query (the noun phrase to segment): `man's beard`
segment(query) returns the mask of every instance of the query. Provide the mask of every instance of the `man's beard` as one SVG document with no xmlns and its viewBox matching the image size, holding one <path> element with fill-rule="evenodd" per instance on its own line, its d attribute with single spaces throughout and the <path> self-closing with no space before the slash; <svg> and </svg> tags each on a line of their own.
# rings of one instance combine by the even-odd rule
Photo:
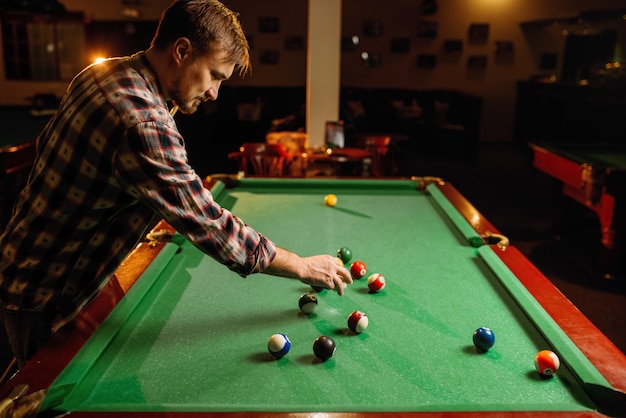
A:
<svg viewBox="0 0 626 418">
<path fill-rule="evenodd" d="M 192 100 L 184 102 L 179 102 L 178 100 L 174 99 L 173 100 L 173 104 L 179 107 L 179 111 L 184 114 L 191 114 L 195 113 L 199 106 L 202 102 L 198 99 L 197 98 Z"/>
<path fill-rule="evenodd" d="M 207 100 L 210 98 L 207 94 L 203 97 L 194 97 L 190 99 L 186 97 L 182 97 L 181 91 L 177 87 L 171 95 L 173 104 L 178 106 L 181 113 L 186 114 L 193 114 L 199 107 L 202 102 Z M 180 84 L 178 82 L 174 84 L 177 86 Z"/>
</svg>

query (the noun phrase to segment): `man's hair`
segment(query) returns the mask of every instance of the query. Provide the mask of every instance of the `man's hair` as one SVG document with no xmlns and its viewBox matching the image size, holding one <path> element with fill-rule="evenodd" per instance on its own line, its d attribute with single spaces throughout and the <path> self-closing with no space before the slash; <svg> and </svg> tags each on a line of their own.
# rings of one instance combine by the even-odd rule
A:
<svg viewBox="0 0 626 418">
<path fill-rule="evenodd" d="M 201 54 L 207 53 L 221 49 L 227 53 L 226 60 L 236 65 L 241 75 L 245 75 L 250 69 L 250 60 L 248 43 L 238 18 L 238 15 L 216 0 L 176 0 L 162 15 L 155 35 L 150 46 L 159 49 L 164 49 L 178 38 L 185 37 L 189 39 L 194 50 Z"/>
</svg>

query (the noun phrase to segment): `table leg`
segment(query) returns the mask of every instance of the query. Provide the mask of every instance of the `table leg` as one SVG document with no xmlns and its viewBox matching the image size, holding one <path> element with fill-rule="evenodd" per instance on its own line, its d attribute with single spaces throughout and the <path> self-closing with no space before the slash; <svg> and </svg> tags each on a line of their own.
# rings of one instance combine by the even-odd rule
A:
<svg viewBox="0 0 626 418">
<path fill-rule="evenodd" d="M 623 214 L 626 209 L 623 204 L 624 198 L 606 193 L 601 193 L 595 198 L 595 202 L 589 199 L 589 195 L 584 188 L 578 188 L 565 184 L 563 187 L 563 195 L 571 198 L 594 212 L 598 217 L 600 226 L 601 240 L 599 251 L 598 267 L 605 278 L 613 278 L 625 275 L 626 273 L 624 258 L 626 258 L 626 240 L 625 236 L 626 226 L 626 222 Z"/>
</svg>

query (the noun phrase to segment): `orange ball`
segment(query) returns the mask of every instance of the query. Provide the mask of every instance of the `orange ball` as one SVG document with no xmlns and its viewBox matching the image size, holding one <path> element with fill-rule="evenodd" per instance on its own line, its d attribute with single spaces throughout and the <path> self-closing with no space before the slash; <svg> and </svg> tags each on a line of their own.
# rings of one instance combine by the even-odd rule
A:
<svg viewBox="0 0 626 418">
<path fill-rule="evenodd" d="M 538 352 L 534 359 L 536 369 L 542 376 L 549 377 L 555 374 L 558 370 L 560 366 L 560 361 L 558 356 L 553 352 L 549 350 L 543 350 Z"/>
</svg>

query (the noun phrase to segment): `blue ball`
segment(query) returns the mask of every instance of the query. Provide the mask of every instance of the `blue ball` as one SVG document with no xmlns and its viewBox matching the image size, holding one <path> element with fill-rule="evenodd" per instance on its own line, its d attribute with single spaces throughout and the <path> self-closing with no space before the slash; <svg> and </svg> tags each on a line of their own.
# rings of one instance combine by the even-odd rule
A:
<svg viewBox="0 0 626 418">
<path fill-rule="evenodd" d="M 473 334 L 473 342 L 477 349 L 481 351 L 487 351 L 494 345 L 495 341 L 495 335 L 492 330 L 486 327 L 482 327 L 475 330 Z"/>
<path fill-rule="evenodd" d="M 291 344 L 290 341 L 286 335 L 281 333 L 278 333 L 271 336 L 267 344 L 268 350 L 273 356 L 277 358 L 281 358 L 289 352 Z"/>
</svg>

